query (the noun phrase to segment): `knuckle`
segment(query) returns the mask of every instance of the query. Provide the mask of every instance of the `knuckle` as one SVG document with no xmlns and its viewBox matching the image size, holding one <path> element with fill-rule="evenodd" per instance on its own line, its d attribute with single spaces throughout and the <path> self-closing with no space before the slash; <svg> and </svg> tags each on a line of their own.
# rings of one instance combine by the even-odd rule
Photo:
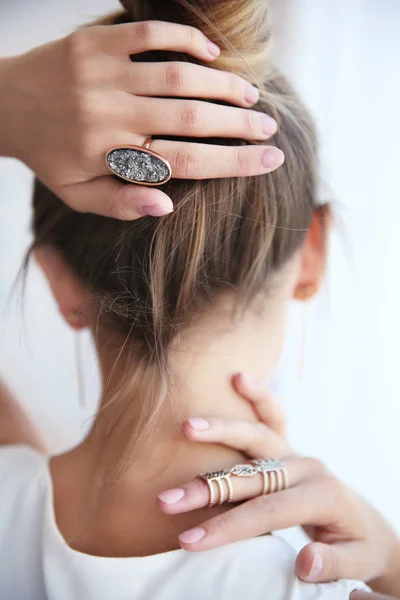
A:
<svg viewBox="0 0 400 600">
<path fill-rule="evenodd" d="M 121 195 L 116 194 L 114 198 L 110 201 L 109 208 L 108 212 L 110 217 L 119 220 L 126 220 L 128 212 L 127 208 L 127 204 L 121 199 Z"/>
<path fill-rule="evenodd" d="M 193 46 L 198 46 L 203 43 L 204 38 L 203 34 L 199 30 L 194 27 L 188 26 L 188 33 L 190 44 Z"/>
<path fill-rule="evenodd" d="M 252 137 L 257 138 L 260 136 L 260 130 L 261 132 L 260 123 L 260 114 L 255 111 L 246 109 L 242 109 L 245 115 L 244 118 L 244 125 L 247 131 Z"/>
<path fill-rule="evenodd" d="M 66 38 L 68 46 L 69 55 L 74 58 L 78 57 L 79 58 L 87 56 L 88 52 L 91 47 L 91 33 L 90 28 L 83 28 L 79 29 L 71 34 Z"/>
<path fill-rule="evenodd" d="M 176 174 L 179 174 L 181 178 L 186 179 L 194 179 L 199 169 L 200 163 L 198 155 L 195 152 L 182 149 L 177 151 L 173 162 L 174 162 Z"/>
<path fill-rule="evenodd" d="M 231 96 L 235 98 L 238 97 L 243 97 L 244 84 L 242 79 L 236 75 L 232 74 L 228 74 L 228 89 Z"/>
<path fill-rule="evenodd" d="M 252 501 L 255 511 L 259 512 L 263 515 L 267 515 L 269 523 L 274 521 L 274 517 L 277 511 L 277 507 L 273 495 L 267 495 L 263 495 L 259 496 Z"/>
<path fill-rule="evenodd" d="M 181 124 L 184 131 L 188 133 L 194 133 L 202 130 L 204 123 L 204 116 L 203 111 L 199 105 L 193 102 L 183 106 L 181 113 Z"/>
<path fill-rule="evenodd" d="M 310 471 L 314 474 L 328 474 L 328 471 L 326 465 L 320 459 L 313 457 L 307 457 L 303 459 L 306 463 L 306 464 Z"/>
<path fill-rule="evenodd" d="M 230 537 L 230 533 L 231 528 L 229 524 L 229 520 L 225 513 L 223 513 L 213 518 L 212 523 L 212 527 L 207 527 L 209 534 L 211 529 L 216 532 L 217 532 L 219 537 L 226 539 Z"/>
<path fill-rule="evenodd" d="M 329 489 L 329 493 L 332 499 L 336 501 L 343 497 L 344 486 L 334 475 L 330 473 L 326 473 L 324 479 L 325 485 L 327 485 Z"/>
<path fill-rule="evenodd" d="M 251 171 L 251 160 L 247 145 L 238 148 L 236 152 L 236 160 L 238 175 L 249 175 Z"/>
<path fill-rule="evenodd" d="M 180 92 L 183 90 L 185 79 L 185 74 L 183 64 L 173 62 L 166 65 L 165 70 L 165 82 L 168 90 L 175 92 Z"/>
<path fill-rule="evenodd" d="M 156 22 L 146 21 L 142 21 L 135 24 L 135 36 L 141 40 L 147 45 L 152 48 L 157 39 L 157 34 L 158 28 Z"/>
</svg>

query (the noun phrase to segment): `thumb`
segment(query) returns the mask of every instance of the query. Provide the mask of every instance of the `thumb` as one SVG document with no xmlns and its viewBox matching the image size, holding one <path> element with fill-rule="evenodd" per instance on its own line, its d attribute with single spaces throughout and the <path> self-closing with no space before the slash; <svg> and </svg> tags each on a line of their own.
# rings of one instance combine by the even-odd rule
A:
<svg viewBox="0 0 400 600">
<path fill-rule="evenodd" d="M 377 566 L 370 561 L 366 547 L 365 542 L 355 541 L 350 542 L 345 542 L 329 545 L 316 542 L 311 543 L 303 548 L 297 556 L 295 568 L 297 577 L 307 582 L 320 583 L 332 582 L 341 579 L 356 579 L 363 580 L 370 579 L 374 576 Z"/>
<path fill-rule="evenodd" d="M 80 212 L 94 213 L 104 216 L 124 220 L 134 220 L 147 215 L 157 217 L 163 216 L 173 211 L 173 205 L 171 199 L 161 190 L 150 187 L 122 183 L 111 176 L 103 176 L 87 181 L 63 186 L 58 194 L 63 201 L 73 209 Z"/>
</svg>

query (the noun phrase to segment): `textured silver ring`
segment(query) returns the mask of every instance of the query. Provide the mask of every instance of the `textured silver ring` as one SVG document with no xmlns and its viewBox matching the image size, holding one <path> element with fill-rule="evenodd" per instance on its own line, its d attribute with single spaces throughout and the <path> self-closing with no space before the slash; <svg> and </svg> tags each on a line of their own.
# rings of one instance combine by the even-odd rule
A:
<svg viewBox="0 0 400 600">
<path fill-rule="evenodd" d="M 107 166 L 112 173 L 122 179 L 131 183 L 148 186 L 158 186 L 167 182 L 172 177 L 172 170 L 170 164 L 164 157 L 150 149 L 152 138 L 148 137 L 142 146 L 131 145 L 117 146 L 112 148 L 107 152 L 105 157 Z"/>
</svg>

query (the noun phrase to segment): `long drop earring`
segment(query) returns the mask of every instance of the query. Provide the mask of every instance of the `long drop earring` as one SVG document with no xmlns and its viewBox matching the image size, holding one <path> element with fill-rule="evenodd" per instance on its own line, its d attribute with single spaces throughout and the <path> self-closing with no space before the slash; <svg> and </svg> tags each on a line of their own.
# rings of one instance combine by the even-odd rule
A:
<svg viewBox="0 0 400 600">
<path fill-rule="evenodd" d="M 300 347 L 298 365 L 297 376 L 300 381 L 304 374 L 305 361 L 306 357 L 308 336 L 308 328 L 309 306 L 309 302 L 306 302 L 303 308 L 303 312 L 302 327 Z"/>
<path fill-rule="evenodd" d="M 83 364 L 81 337 L 79 333 L 75 331 L 74 338 L 75 357 L 76 367 L 77 380 L 78 396 L 79 406 L 82 408 L 86 405 L 85 386 Z"/>
</svg>

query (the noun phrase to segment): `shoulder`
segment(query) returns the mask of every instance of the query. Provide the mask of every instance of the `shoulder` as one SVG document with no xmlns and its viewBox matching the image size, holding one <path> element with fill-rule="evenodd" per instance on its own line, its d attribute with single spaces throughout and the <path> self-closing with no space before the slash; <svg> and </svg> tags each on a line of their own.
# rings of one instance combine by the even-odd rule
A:
<svg viewBox="0 0 400 600">
<path fill-rule="evenodd" d="M 182 560 L 186 563 L 184 570 L 188 576 L 188 580 L 198 579 L 201 572 L 201 583 L 198 598 L 202 597 L 204 590 L 203 586 L 219 591 L 218 597 L 222 600 L 226 598 L 232 600 L 237 600 L 245 598 L 249 600 L 264 600 L 268 598 L 272 600 L 349 600 L 350 593 L 356 590 L 369 590 L 362 583 L 347 581 L 341 581 L 329 584 L 308 584 L 299 580 L 295 575 L 295 566 L 296 552 L 287 542 L 277 535 L 261 537 L 228 545 L 222 548 L 199 554 L 185 553 Z"/>
<path fill-rule="evenodd" d="M 6 526 L 7 517 L 9 517 L 18 511 L 22 515 L 22 510 L 30 512 L 35 504 L 35 498 L 41 496 L 44 489 L 48 487 L 47 466 L 47 457 L 38 451 L 26 445 L 9 445 L 5 446 L 0 446 L 0 484 L 1 488 L 0 501 L 0 536 Z"/>
<path fill-rule="evenodd" d="M 0 447 L 0 484 L 1 488 L 0 499 L 0 598 L 32 598 L 43 597 L 35 590 L 41 590 L 40 573 L 38 566 L 40 559 L 40 550 L 43 527 L 44 513 L 48 491 L 50 487 L 46 456 L 26 445 L 9 445 Z M 24 577 L 20 577 L 20 572 L 24 572 Z"/>
<path fill-rule="evenodd" d="M 27 445 L 21 444 L 13 444 L 11 445 L 4 445 L 0 446 L 0 483 L 4 491 L 4 484 L 23 480 L 26 481 L 26 478 L 45 468 L 47 464 L 47 459 L 46 455 Z"/>
</svg>

